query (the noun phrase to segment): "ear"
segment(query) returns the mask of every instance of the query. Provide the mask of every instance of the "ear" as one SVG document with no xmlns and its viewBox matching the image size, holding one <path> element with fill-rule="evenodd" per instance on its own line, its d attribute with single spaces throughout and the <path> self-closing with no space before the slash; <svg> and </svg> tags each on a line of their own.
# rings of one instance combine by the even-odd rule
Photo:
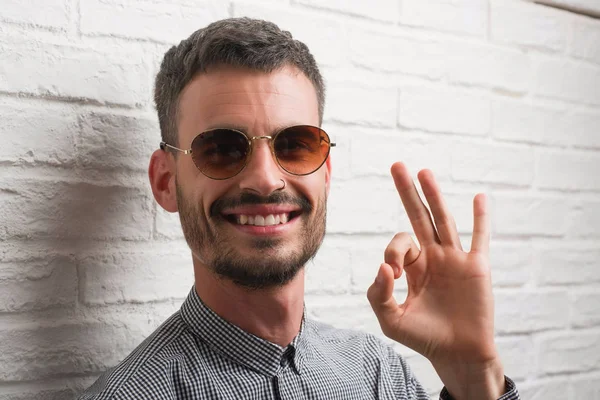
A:
<svg viewBox="0 0 600 400">
<path fill-rule="evenodd" d="M 178 212 L 176 192 L 176 167 L 174 157 L 167 152 L 159 149 L 152 154 L 149 166 L 148 172 L 151 186 L 154 197 L 158 203 L 168 212 Z"/>
<path fill-rule="evenodd" d="M 332 170 L 331 163 L 331 155 L 329 155 L 327 159 L 325 164 L 326 166 L 326 172 L 325 178 L 326 182 L 326 193 L 328 197 L 329 195 L 330 188 L 331 170 Z"/>
</svg>

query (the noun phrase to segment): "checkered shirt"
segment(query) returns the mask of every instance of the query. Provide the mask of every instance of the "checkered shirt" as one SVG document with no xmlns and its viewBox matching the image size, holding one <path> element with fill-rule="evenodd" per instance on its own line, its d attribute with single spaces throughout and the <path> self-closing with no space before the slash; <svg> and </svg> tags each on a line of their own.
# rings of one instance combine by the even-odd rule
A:
<svg viewBox="0 0 600 400">
<path fill-rule="evenodd" d="M 222 399 L 226 400 L 257 399 L 405 399 L 428 400 L 428 396 L 422 385 L 417 381 L 403 358 L 374 336 L 358 332 L 337 329 L 305 318 L 300 333 L 285 349 L 248 333 L 224 320 L 207 307 L 193 288 L 180 310 L 173 315 L 119 364 L 102 375 L 79 399 L 84 400 L 150 399 L 157 400 L 190 399 Z M 512 381 L 507 378 L 508 392 L 500 399 L 512 400 L 520 398 Z M 452 399 L 444 389 L 439 396 L 443 400 Z"/>
</svg>

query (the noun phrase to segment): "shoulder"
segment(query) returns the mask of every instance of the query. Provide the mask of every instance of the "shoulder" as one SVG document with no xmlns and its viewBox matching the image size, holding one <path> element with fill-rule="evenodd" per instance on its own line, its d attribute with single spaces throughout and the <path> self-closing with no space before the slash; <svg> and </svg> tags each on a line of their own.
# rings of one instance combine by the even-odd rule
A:
<svg viewBox="0 0 600 400">
<path fill-rule="evenodd" d="M 144 392 L 148 390 L 150 394 L 155 393 L 163 382 L 161 381 L 168 375 L 166 369 L 174 363 L 180 362 L 185 356 L 185 349 L 190 336 L 186 326 L 177 311 L 158 328 L 122 361 L 117 365 L 100 376 L 97 381 L 80 396 L 78 400 L 97 400 L 131 398 L 137 397 Z M 149 381 L 156 387 L 148 387 Z"/>
</svg>

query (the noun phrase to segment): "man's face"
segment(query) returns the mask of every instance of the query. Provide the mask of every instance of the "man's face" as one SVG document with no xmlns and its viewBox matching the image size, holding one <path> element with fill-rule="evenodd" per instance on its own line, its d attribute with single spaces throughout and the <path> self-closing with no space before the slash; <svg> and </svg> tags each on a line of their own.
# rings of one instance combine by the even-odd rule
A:
<svg viewBox="0 0 600 400">
<path fill-rule="evenodd" d="M 212 180 L 198 170 L 189 156 L 179 156 L 177 162 L 177 203 L 184 234 L 194 256 L 194 263 L 247 288 L 262 288 L 280 286 L 290 281 L 316 253 L 324 237 L 325 229 L 326 200 L 329 188 L 330 160 L 314 173 L 304 176 L 294 176 L 282 170 L 272 154 L 268 140 L 253 140 L 253 149 L 246 166 L 237 176 L 224 180 Z M 250 136 L 272 136 L 282 128 L 297 125 L 319 125 L 318 104 L 315 89 L 306 76 L 291 66 L 268 74 L 234 67 L 221 67 L 197 76 L 187 85 L 180 96 L 179 133 L 179 148 L 190 148 L 192 140 L 201 132 L 216 128 L 235 128 Z M 267 226 L 260 226 L 263 217 Z"/>
</svg>

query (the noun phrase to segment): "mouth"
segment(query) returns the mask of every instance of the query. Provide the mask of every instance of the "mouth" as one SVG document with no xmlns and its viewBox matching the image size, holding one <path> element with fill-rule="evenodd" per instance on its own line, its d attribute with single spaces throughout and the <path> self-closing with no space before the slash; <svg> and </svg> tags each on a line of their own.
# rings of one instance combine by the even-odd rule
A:
<svg viewBox="0 0 600 400">
<path fill-rule="evenodd" d="M 243 214 L 223 214 L 224 219 L 235 225 L 242 225 L 264 227 L 283 225 L 287 224 L 301 215 L 302 211 L 296 211 L 277 213 L 263 213 L 249 214 L 251 213 Z"/>
</svg>

